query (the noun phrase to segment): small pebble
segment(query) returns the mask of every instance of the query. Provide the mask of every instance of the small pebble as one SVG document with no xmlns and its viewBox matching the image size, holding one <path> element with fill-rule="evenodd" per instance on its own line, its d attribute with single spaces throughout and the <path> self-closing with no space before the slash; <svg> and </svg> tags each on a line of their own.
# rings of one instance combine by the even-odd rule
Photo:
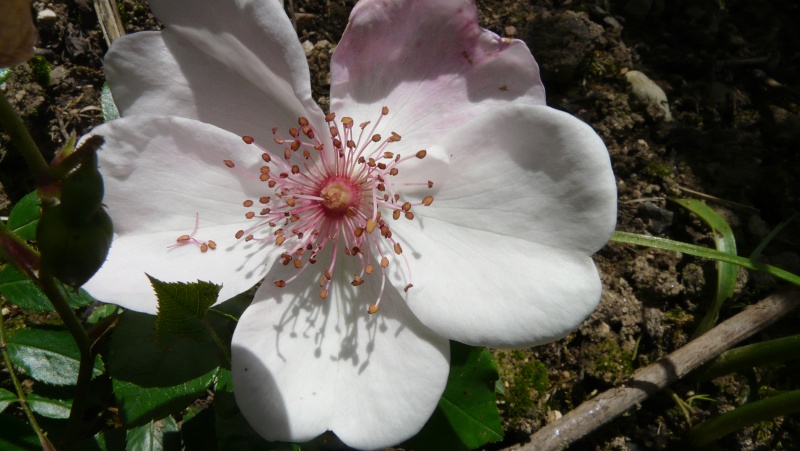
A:
<svg viewBox="0 0 800 451">
<path fill-rule="evenodd" d="M 301 44 L 306 55 L 306 57 L 310 55 L 314 48 L 314 44 L 309 41 L 310 40 L 305 40 Z"/>
<path fill-rule="evenodd" d="M 659 86 L 643 73 L 639 71 L 632 70 L 625 73 L 625 77 L 632 88 L 632 92 L 640 99 L 650 103 L 662 109 L 665 113 L 664 120 L 666 122 L 672 121 L 672 117 L 665 92 Z"/>
<path fill-rule="evenodd" d="M 36 19 L 39 24 L 43 26 L 51 25 L 56 22 L 58 17 L 54 11 L 48 8 L 39 12 Z"/>
</svg>

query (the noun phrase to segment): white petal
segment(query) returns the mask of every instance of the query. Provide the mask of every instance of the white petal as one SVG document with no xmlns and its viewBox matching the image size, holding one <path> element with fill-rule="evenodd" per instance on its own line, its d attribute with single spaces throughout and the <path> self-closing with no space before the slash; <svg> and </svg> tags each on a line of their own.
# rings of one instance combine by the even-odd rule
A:
<svg viewBox="0 0 800 451">
<path fill-rule="evenodd" d="M 165 24 L 167 29 L 212 58 L 227 67 L 269 96 L 278 108 L 299 113 L 305 111 L 321 113 L 311 96 L 309 68 L 302 47 L 292 26 L 280 3 L 275 0 L 194 0 L 189 8 L 183 3 L 170 0 L 154 0 L 148 3 L 156 16 Z M 238 82 L 238 78 L 231 80 L 218 79 L 219 87 L 224 93 L 230 85 Z"/>
<path fill-rule="evenodd" d="M 503 38 L 478 26 L 476 7 L 473 0 L 384 0 L 380 1 L 362 0 L 353 9 L 348 26 L 332 57 L 331 66 L 331 110 L 342 116 L 352 116 L 357 122 L 377 119 L 383 106 L 388 106 L 390 114 L 382 120 L 386 127 L 380 132 L 386 135 L 395 130 L 404 140 L 394 147 L 398 150 L 408 148 L 416 151 L 429 145 L 457 121 L 464 121 L 489 110 L 512 102 L 520 104 L 544 104 L 545 98 L 537 64 L 523 41 Z"/>
<path fill-rule="evenodd" d="M 399 221 L 393 226 L 394 236 L 403 242 L 403 254 L 408 260 L 412 276 L 395 279 L 395 286 L 403 286 L 409 282 L 414 285 L 407 292 L 408 306 L 423 323 L 441 335 L 467 344 L 497 347 L 529 347 L 559 339 L 572 331 L 593 311 L 599 301 L 602 288 L 598 273 L 590 257 L 579 252 L 562 250 L 503 235 L 457 226 L 431 218 L 417 218 L 412 221 Z"/>
<path fill-rule="evenodd" d="M 269 279 L 281 277 L 286 269 L 278 263 L 256 295 L 256 301 L 247 309 L 237 325 L 232 344 L 234 389 L 239 407 L 254 429 L 269 440 L 306 441 L 330 429 L 349 446 L 364 449 L 380 448 L 396 444 L 416 434 L 432 413 L 445 387 L 449 369 L 449 345 L 447 340 L 432 333 L 413 316 L 397 291 L 388 284 L 378 314 L 368 315 L 367 306 L 374 302 L 380 289 L 373 276 L 356 289 L 350 285 L 355 269 L 352 257 L 340 256 L 339 267 L 346 266 L 346 271 L 336 271 L 327 300 L 320 300 L 318 282 L 325 258 L 282 289 L 276 289 Z"/>
<path fill-rule="evenodd" d="M 156 299 L 144 272 L 166 282 L 204 280 L 223 284 L 220 301 L 246 290 L 262 278 L 268 265 L 279 255 L 273 247 L 257 241 L 246 243 L 233 237 L 236 232 L 251 225 L 244 217 L 243 200 L 257 198 L 267 191 L 265 184 L 242 174 L 258 174 L 261 158 L 258 150 L 243 143 L 240 137 L 207 124 L 187 119 L 139 115 L 117 120 L 94 129 L 93 133 L 105 137 L 106 143 L 98 153 L 105 186 L 104 202 L 114 223 L 115 237 L 106 263 L 85 287 L 96 298 L 134 310 L 151 313 L 156 312 Z M 197 243 L 170 248 L 182 234 L 190 235 L 199 217 L 199 228 L 194 238 L 203 241 L 214 240 L 218 249 L 201 253 Z M 236 170 L 229 168 L 222 162 L 227 159 L 237 162 Z"/>
<path fill-rule="evenodd" d="M 616 222 L 616 185 L 606 147 L 591 127 L 569 114 L 544 106 L 507 106 L 492 111 L 454 128 L 429 149 L 425 160 L 410 160 L 408 167 L 401 165 L 399 181 L 434 182 L 434 190 L 417 190 L 418 197 L 433 193 L 435 200 L 430 207 L 415 207 L 415 214 L 431 217 L 462 226 L 519 238 L 547 246 L 577 250 L 588 256 L 599 249 L 611 238 Z M 404 189 L 404 196 L 413 192 Z"/>
<path fill-rule="evenodd" d="M 240 135 L 250 135 L 262 143 L 272 143 L 271 127 L 278 126 L 283 129 L 296 124 L 297 117 L 320 115 L 316 106 L 307 113 L 296 101 L 287 103 L 275 97 L 285 95 L 286 91 L 264 91 L 244 78 L 232 68 L 210 57 L 178 36 L 170 28 L 161 32 L 142 32 L 124 36 L 116 41 L 105 57 L 106 75 L 116 103 L 123 116 L 146 114 L 181 117 L 203 121 Z"/>
</svg>

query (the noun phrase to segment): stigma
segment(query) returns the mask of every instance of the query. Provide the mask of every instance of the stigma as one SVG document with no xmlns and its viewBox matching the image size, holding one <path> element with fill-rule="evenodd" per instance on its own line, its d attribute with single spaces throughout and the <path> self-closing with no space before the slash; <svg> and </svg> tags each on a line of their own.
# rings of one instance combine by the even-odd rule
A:
<svg viewBox="0 0 800 451">
<path fill-rule="evenodd" d="M 319 139 L 320 133 L 304 116 L 297 119 L 298 126 L 290 128 L 287 137 L 274 126 L 272 130 L 274 144 L 283 148 L 281 153 L 272 152 L 249 136 L 242 136 L 243 141 L 259 150 L 262 162 L 258 174 L 249 174 L 265 184 L 264 194 L 257 199 L 246 199 L 242 201 L 248 226 L 236 232 L 235 238 L 249 242 L 254 240 L 271 242 L 284 249 L 280 259 L 283 265 L 292 266 L 296 271 L 291 277 L 272 281 L 276 287 L 284 287 L 311 267 L 316 266 L 319 277 L 319 297 L 325 300 L 330 292 L 334 272 L 339 258 L 355 258 L 358 262 L 359 274 L 352 274 L 351 286 L 360 287 L 367 277 L 381 277 L 379 296 L 366 309 L 371 315 L 378 311 L 390 265 L 403 259 L 407 279 L 411 277 L 410 267 L 399 242 L 392 232 L 392 221 L 415 219 L 415 208 L 432 205 L 433 195 L 416 202 L 404 201 L 401 191 L 406 185 L 433 187 L 433 182 L 409 183 L 394 183 L 404 161 L 425 158 L 428 151 L 420 150 L 407 156 L 392 152 L 392 144 L 401 141 L 401 136 L 393 131 L 387 136 L 376 133 L 383 118 L 390 113 L 385 106 L 374 124 L 369 121 L 358 124 L 350 117 L 337 118 L 333 112 L 325 116 L 330 141 Z M 320 253 L 327 247 L 332 248 L 331 260 L 317 265 Z M 223 160 L 224 165 L 232 169 L 237 167 L 232 160 Z M 407 283 L 405 292 L 413 285 Z"/>
</svg>

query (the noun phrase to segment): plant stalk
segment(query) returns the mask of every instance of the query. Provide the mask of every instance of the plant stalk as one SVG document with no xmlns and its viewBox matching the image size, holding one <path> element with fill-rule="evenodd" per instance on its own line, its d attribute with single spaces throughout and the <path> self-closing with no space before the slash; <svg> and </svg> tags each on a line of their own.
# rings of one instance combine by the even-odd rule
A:
<svg viewBox="0 0 800 451">
<path fill-rule="evenodd" d="M 39 281 L 43 291 L 53 305 L 65 326 L 69 331 L 79 348 L 80 356 L 78 375 L 73 402 L 67 427 L 67 434 L 64 439 L 64 443 L 69 443 L 74 436 L 84 430 L 81 423 L 84 411 L 93 369 L 93 357 L 91 351 L 91 342 L 86 332 L 75 314 L 60 291 L 53 276 L 43 268 L 39 276 Z"/>
<path fill-rule="evenodd" d="M 209 322 L 205 319 L 201 320 L 201 322 L 206 328 L 209 332 L 213 339 L 221 355 L 225 359 L 226 368 L 229 369 L 231 365 L 231 358 L 230 353 L 227 346 L 221 339 Z"/>
<path fill-rule="evenodd" d="M 44 450 L 55 450 L 55 448 L 48 438 L 46 433 L 40 427 L 28 403 L 23 389 L 18 379 L 12 362 L 6 346 L 6 339 L 4 323 L 4 318 L 0 317 L 0 347 L 6 367 L 8 368 L 10 377 L 17 393 L 18 399 L 30 425 L 37 435 Z"/>
<path fill-rule="evenodd" d="M 28 131 L 17 113 L 8 101 L 3 93 L 0 93 L 0 123 L 9 135 L 14 143 L 33 172 L 40 186 L 46 184 L 50 178 L 50 170 L 48 165 Z"/>
<path fill-rule="evenodd" d="M 0 258 L 12 264 L 30 279 L 35 280 L 37 271 L 40 264 L 40 254 L 10 230 L 6 224 L 0 221 Z"/>
</svg>

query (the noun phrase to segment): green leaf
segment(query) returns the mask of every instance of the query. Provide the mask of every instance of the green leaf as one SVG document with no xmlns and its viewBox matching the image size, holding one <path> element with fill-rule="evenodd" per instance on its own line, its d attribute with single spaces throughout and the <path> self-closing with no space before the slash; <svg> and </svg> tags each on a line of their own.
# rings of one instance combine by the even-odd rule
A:
<svg viewBox="0 0 800 451">
<path fill-rule="evenodd" d="M 791 283 L 800 287 L 800 276 L 794 274 L 780 268 L 770 265 L 761 263 L 747 258 L 731 255 L 727 253 L 704 247 L 668 239 L 637 234 L 633 233 L 616 231 L 613 235 L 611 241 L 619 243 L 637 245 L 673 251 L 704 258 L 732 263 L 748 269 L 764 272 Z"/>
<path fill-rule="evenodd" d="M 40 209 L 41 202 L 35 190 L 25 196 L 15 205 L 10 213 L 7 224 L 10 230 L 25 240 L 35 240 L 36 236 L 36 229 L 41 212 Z"/>
<path fill-rule="evenodd" d="M 26 328 L 18 331 L 7 340 L 7 349 L 14 364 L 20 368 L 32 378 L 45 383 L 55 385 L 74 385 L 77 381 L 80 353 L 69 332 L 62 330 L 55 330 L 39 328 Z M 98 355 L 94 363 L 93 377 L 102 374 L 105 369 Z"/>
<path fill-rule="evenodd" d="M 93 437 L 85 442 L 79 447 L 79 451 L 124 451 L 126 448 L 126 438 L 127 432 L 122 428 L 110 429 L 97 434 Z"/>
<path fill-rule="evenodd" d="M 693 427 L 687 434 L 688 442 L 695 447 L 705 447 L 712 444 L 715 440 L 734 431 L 744 428 L 756 423 L 773 419 L 781 416 L 800 413 L 800 390 L 793 390 L 743 405 L 720 415 L 711 418 Z"/>
<path fill-rule="evenodd" d="M 176 338 L 181 337 L 199 339 L 206 333 L 206 327 L 202 322 L 211 306 L 216 302 L 221 286 L 208 282 L 200 281 L 189 284 L 181 282 L 173 283 L 166 283 L 158 280 L 148 275 L 158 298 L 158 313 L 156 323 L 156 337 L 163 343 L 168 343 Z"/>
<path fill-rule="evenodd" d="M 496 403 L 495 383 L 499 378 L 496 366 L 491 355 L 485 348 L 472 347 L 451 341 L 451 368 L 448 383 L 439 405 L 462 441 L 470 448 L 477 448 L 485 444 L 502 440 L 503 432 Z"/>
<path fill-rule="evenodd" d="M 91 312 L 85 321 L 89 324 L 96 325 L 102 320 L 108 317 L 117 312 L 118 306 L 111 304 L 102 304 L 104 305 L 99 305 L 95 308 L 91 310 Z"/>
<path fill-rule="evenodd" d="M 219 362 L 217 348 L 208 333 L 200 340 L 178 339 L 166 347 L 159 344 L 155 336 L 156 318 L 150 315 L 127 311 L 121 315 L 109 344 L 109 372 L 113 379 L 113 388 L 119 402 L 120 413 L 126 424 L 138 425 L 179 411 L 186 407 L 207 389 L 215 376 Z"/>
<path fill-rule="evenodd" d="M 7 451 L 41 451 L 42 446 L 36 434 L 32 429 L 29 424 L 22 420 L 5 414 L 0 414 L 0 450 Z"/>
<path fill-rule="evenodd" d="M 52 312 L 55 311 L 51 303 L 38 286 L 24 275 L 8 264 L 0 272 L 0 292 L 6 297 L 9 302 L 22 308 L 28 310 Z M 75 309 L 83 307 L 96 301 L 85 291 L 80 289 L 76 292 L 60 285 L 60 290 L 62 294 L 66 299 L 71 308 Z"/>
<path fill-rule="evenodd" d="M 167 387 L 177 385 L 196 378 L 212 370 L 220 365 L 216 346 L 210 335 L 204 336 L 202 340 L 179 339 L 165 347 L 157 342 L 155 334 L 156 320 L 154 316 L 130 311 L 125 311 L 121 316 L 114 330 L 109 347 L 109 372 L 112 378 L 135 383 L 143 387 Z"/>
<path fill-rule="evenodd" d="M 179 427 L 173 418 L 169 416 L 161 420 L 154 421 L 136 428 L 132 429 L 127 432 L 127 444 L 126 449 L 132 451 L 160 451 L 181 450 L 181 445 Z"/>
<path fill-rule="evenodd" d="M 461 449 L 474 449 L 489 443 L 503 440 L 503 431 L 496 403 L 495 385 L 499 377 L 492 355 L 484 348 L 468 346 L 451 340 L 451 367 L 447 385 L 436 410 L 421 432 L 405 444 L 416 450 Z"/>
<path fill-rule="evenodd" d="M 104 122 L 108 122 L 112 120 L 120 118 L 120 115 L 116 105 L 113 99 L 111 92 L 107 83 L 104 83 L 101 90 L 100 100 L 101 106 Z"/>
<path fill-rule="evenodd" d="M 800 214 L 799 212 L 794 212 L 790 217 L 779 224 L 774 228 L 770 232 L 758 245 L 753 251 L 750 255 L 749 258 L 753 260 L 758 260 L 764 248 L 779 234 L 783 231 L 783 229 L 796 219 Z"/>
<path fill-rule="evenodd" d="M 0 389 L 0 413 L 4 410 L 11 404 L 18 401 L 19 399 L 17 395 L 9 391 L 4 389 Z"/>
<path fill-rule="evenodd" d="M 34 393 L 27 395 L 27 401 L 32 411 L 45 417 L 57 419 L 65 419 L 69 418 L 72 401 L 70 400 L 62 400 L 47 398 Z"/>
<path fill-rule="evenodd" d="M 671 199 L 676 203 L 696 214 L 712 228 L 717 250 L 735 256 L 737 255 L 736 242 L 732 231 L 728 223 L 718 213 L 701 201 L 694 199 Z M 694 333 L 695 337 L 701 335 L 714 327 L 717 321 L 722 304 L 733 297 L 738 275 L 738 267 L 730 263 L 717 261 L 717 288 L 714 300 Z"/>
<path fill-rule="evenodd" d="M 113 389 L 117 399 L 120 415 L 126 426 L 139 425 L 163 416 L 177 413 L 184 409 L 196 400 L 200 395 L 204 394 L 215 378 L 218 369 L 215 369 L 199 377 L 178 385 L 163 387 L 143 387 L 131 382 L 122 381 L 117 379 L 113 380 Z"/>
</svg>

